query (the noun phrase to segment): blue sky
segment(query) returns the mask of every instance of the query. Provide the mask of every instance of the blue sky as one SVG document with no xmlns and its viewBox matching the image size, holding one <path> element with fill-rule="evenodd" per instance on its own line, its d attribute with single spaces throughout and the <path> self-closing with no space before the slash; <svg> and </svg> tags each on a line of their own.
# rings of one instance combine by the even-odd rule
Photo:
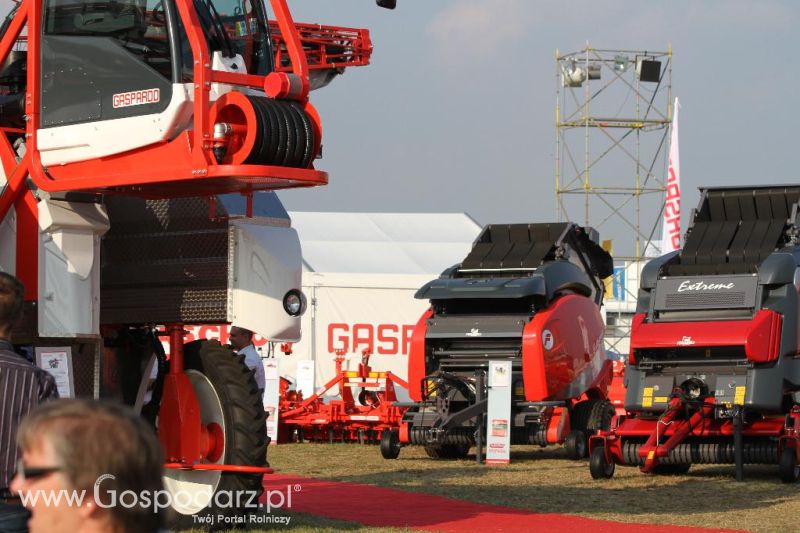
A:
<svg viewBox="0 0 800 533">
<path fill-rule="evenodd" d="M 330 173 L 330 185 L 320 189 L 281 192 L 288 210 L 467 212 L 481 223 L 555 220 L 554 164 L 555 52 L 581 50 L 587 41 L 595 48 L 646 50 L 673 50 L 673 93 L 681 99 L 680 138 L 685 231 L 689 210 L 698 203 L 698 185 L 738 185 L 797 182 L 795 126 L 798 112 L 793 102 L 800 86 L 800 71 L 797 67 L 799 5 L 789 1 L 649 1 L 399 0 L 395 12 L 377 8 L 371 0 L 296 0 L 289 2 L 298 21 L 369 28 L 375 48 L 371 66 L 351 69 L 329 86 L 312 94 L 312 101 L 321 113 L 324 130 L 324 157 L 316 165 Z M 629 231 L 609 223 L 600 232 L 619 241 L 630 239 Z M 644 213 L 642 225 L 651 225 L 657 213 Z"/>
<path fill-rule="evenodd" d="M 680 131 L 684 224 L 687 228 L 689 210 L 697 204 L 699 185 L 737 185 L 797 182 L 796 97 L 800 83 L 796 51 L 800 48 L 800 6 L 794 1 L 696 0 L 650 1 L 638 0 L 400 0 L 394 12 L 378 8 L 372 0 L 288 0 L 297 21 L 369 28 L 375 48 L 370 67 L 355 68 L 311 96 L 323 119 L 325 156 L 316 166 L 331 173 L 328 187 L 281 192 L 281 197 L 289 210 L 331 211 L 467 212 L 481 223 L 556 220 L 554 177 L 556 83 L 554 53 L 582 49 L 587 41 L 596 49 L 673 50 L 673 91 L 681 100 Z M 619 224 L 608 223 L 599 229 L 620 244 L 630 240 L 630 232 Z M 643 214 L 642 226 L 651 226 L 658 216 L 652 209 Z M 604 219 L 603 208 L 593 209 L 591 221 Z"/>
</svg>

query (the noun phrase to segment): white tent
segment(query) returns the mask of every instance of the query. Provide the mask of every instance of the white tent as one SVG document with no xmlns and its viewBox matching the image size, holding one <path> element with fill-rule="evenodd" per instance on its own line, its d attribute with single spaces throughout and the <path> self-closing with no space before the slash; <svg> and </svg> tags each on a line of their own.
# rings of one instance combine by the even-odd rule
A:
<svg viewBox="0 0 800 533">
<path fill-rule="evenodd" d="M 417 289 L 466 256 L 481 227 L 466 214 L 351 213 L 290 212 L 292 226 L 298 231 L 304 258 L 303 290 L 310 304 L 303 319 L 303 340 L 293 346 L 293 353 L 289 356 L 280 355 L 280 374 L 297 378 L 297 361 L 311 360 L 315 362 L 314 383 L 299 383 L 306 396 L 335 376 L 335 351 L 344 350 L 347 356 L 346 369 L 356 369 L 363 349 L 372 350 L 370 363 L 374 370 L 389 370 L 405 379 L 407 372 L 407 357 L 412 329 L 427 308 L 429 302 L 412 297 Z"/>
</svg>

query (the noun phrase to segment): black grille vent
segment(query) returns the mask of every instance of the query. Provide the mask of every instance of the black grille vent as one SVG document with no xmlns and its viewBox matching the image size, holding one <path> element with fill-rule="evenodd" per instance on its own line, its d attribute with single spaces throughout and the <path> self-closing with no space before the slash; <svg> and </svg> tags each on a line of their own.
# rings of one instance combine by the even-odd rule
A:
<svg viewBox="0 0 800 533">
<path fill-rule="evenodd" d="M 511 360 L 513 370 L 521 370 L 522 361 L 521 354 L 521 338 L 498 341 L 486 341 L 480 342 L 456 340 L 435 343 L 431 344 L 432 351 L 430 352 L 438 364 L 436 369 L 454 372 L 460 372 L 465 371 L 470 373 L 479 368 L 488 368 L 488 362 L 494 360 Z M 435 370 L 429 367 L 428 372 Z"/>
<path fill-rule="evenodd" d="M 708 308 L 745 307 L 745 292 L 741 291 L 736 292 L 714 293 L 691 293 L 669 294 L 666 297 L 666 309 L 674 309 L 699 308 L 697 307 Z"/>
</svg>

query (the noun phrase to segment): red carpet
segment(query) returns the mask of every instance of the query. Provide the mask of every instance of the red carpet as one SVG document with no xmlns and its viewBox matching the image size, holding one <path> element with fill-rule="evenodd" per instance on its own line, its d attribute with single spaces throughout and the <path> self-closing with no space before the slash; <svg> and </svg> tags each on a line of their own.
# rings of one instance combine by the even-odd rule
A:
<svg viewBox="0 0 800 533">
<path fill-rule="evenodd" d="M 368 526 L 387 527 L 404 527 L 421 530 L 460 532 L 478 531 L 482 532 L 583 531 L 595 533 L 660 532 L 694 532 L 727 531 L 667 525 L 633 524 L 548 513 L 537 513 L 505 507 L 480 504 L 432 495 L 346 482 L 329 481 L 290 475 L 277 474 L 265 476 L 265 490 L 279 491 L 285 495 L 291 486 L 291 511 L 360 523 Z M 277 505 L 281 498 L 276 491 L 272 502 Z"/>
</svg>

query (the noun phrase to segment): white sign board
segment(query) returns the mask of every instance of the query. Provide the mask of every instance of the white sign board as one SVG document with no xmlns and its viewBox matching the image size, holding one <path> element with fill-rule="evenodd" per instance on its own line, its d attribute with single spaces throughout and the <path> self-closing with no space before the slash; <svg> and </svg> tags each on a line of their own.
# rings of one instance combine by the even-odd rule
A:
<svg viewBox="0 0 800 533">
<path fill-rule="evenodd" d="M 488 392 L 487 430 L 486 443 L 486 464 L 510 464 L 510 439 L 512 426 L 511 413 L 511 379 L 512 365 L 510 361 L 489 361 Z"/>
<path fill-rule="evenodd" d="M 277 438 L 280 394 L 279 390 L 280 386 L 280 380 L 278 372 L 278 363 L 276 359 L 262 359 L 262 363 L 265 371 L 265 387 L 263 397 L 264 408 L 267 413 L 267 435 L 272 439 L 270 443 L 277 443 Z"/>
<path fill-rule="evenodd" d="M 71 398 L 75 396 L 74 389 L 74 381 L 71 351 L 71 347 L 38 347 L 35 349 L 36 361 L 38 366 L 49 373 L 54 377 L 60 398 Z"/>
<path fill-rule="evenodd" d="M 297 369 L 296 376 L 297 380 L 296 385 L 296 390 L 302 393 L 304 399 L 312 396 L 315 392 L 314 382 L 315 376 L 315 365 L 313 360 L 299 360 L 297 363 Z"/>
</svg>

